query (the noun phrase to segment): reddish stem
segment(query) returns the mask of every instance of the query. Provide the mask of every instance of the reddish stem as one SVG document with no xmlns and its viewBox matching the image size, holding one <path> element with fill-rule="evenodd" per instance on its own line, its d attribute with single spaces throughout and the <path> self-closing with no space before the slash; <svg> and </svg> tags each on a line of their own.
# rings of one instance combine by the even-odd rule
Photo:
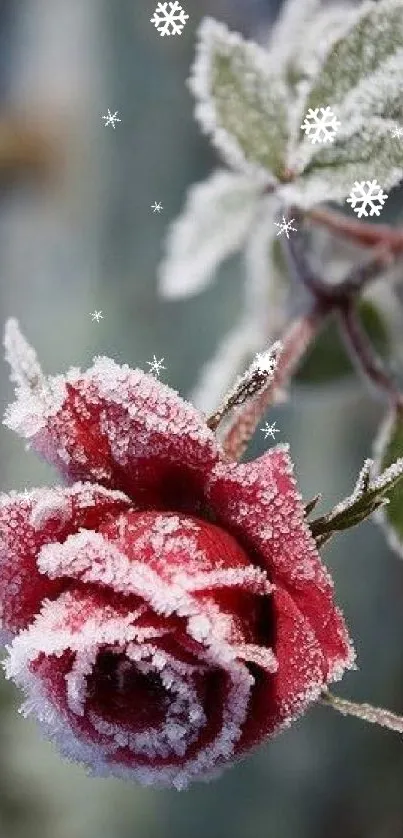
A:
<svg viewBox="0 0 403 838">
<path fill-rule="evenodd" d="M 253 435 L 262 416 L 269 406 L 275 402 L 279 392 L 283 388 L 298 365 L 306 350 L 316 335 L 328 311 L 328 307 L 321 303 L 316 303 L 311 311 L 295 320 L 281 339 L 283 347 L 273 377 L 268 386 L 238 411 L 232 424 L 226 434 L 223 441 L 223 448 L 226 456 L 232 460 L 239 460 Z"/>
<path fill-rule="evenodd" d="M 386 225 L 375 225 L 351 219 L 340 213 L 336 213 L 326 209 L 313 209 L 306 214 L 310 219 L 326 227 L 336 234 L 338 234 L 363 246 L 383 246 L 395 254 L 403 253 L 403 231 L 394 229 Z"/>
<path fill-rule="evenodd" d="M 348 298 L 338 309 L 339 320 L 342 334 L 351 355 L 356 362 L 360 370 L 365 376 L 370 384 L 387 395 L 394 405 L 402 404 L 402 395 L 380 359 L 376 353 L 361 324 L 357 311 L 355 299 Z"/>
</svg>

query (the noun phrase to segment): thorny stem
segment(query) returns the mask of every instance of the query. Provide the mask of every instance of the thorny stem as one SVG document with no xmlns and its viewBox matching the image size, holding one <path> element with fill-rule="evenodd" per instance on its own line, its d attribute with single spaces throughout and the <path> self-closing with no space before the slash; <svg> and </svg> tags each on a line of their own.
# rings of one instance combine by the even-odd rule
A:
<svg viewBox="0 0 403 838">
<path fill-rule="evenodd" d="M 350 297 L 338 309 L 338 315 L 341 332 L 347 346 L 351 350 L 359 368 L 371 385 L 387 395 L 394 405 L 403 405 L 403 397 L 393 379 L 390 377 L 363 329 L 358 315 L 355 301 Z"/>
<path fill-rule="evenodd" d="M 328 284 L 323 277 L 313 270 L 306 256 L 301 232 L 304 216 L 297 207 L 291 207 L 284 213 L 289 218 L 293 217 L 300 224 L 298 233 L 285 240 L 286 256 L 294 273 L 315 299 L 310 311 L 293 322 L 282 340 L 283 348 L 273 377 L 260 392 L 239 408 L 223 440 L 224 453 L 230 459 L 240 459 L 256 429 L 260 419 L 269 406 L 278 401 L 281 393 L 305 352 L 329 313 L 337 310 L 344 338 L 362 370 L 373 385 L 385 392 L 395 405 L 403 404 L 403 396 L 389 376 L 373 349 L 355 311 L 354 302 L 359 292 L 368 284 L 379 276 L 379 272 L 390 265 L 403 251 L 403 232 L 394 231 L 389 228 L 362 224 L 326 210 L 313 210 L 305 216 L 324 224 L 333 230 L 368 245 L 376 245 L 370 259 L 352 269 L 342 281 L 334 286 Z M 218 424 L 215 416 L 209 419 L 210 427 L 216 428 Z M 222 413 L 217 413 L 220 422 Z"/>
<path fill-rule="evenodd" d="M 379 245 L 374 251 L 374 255 L 362 264 L 353 267 L 344 280 L 333 286 L 328 283 L 317 273 L 311 268 L 303 246 L 303 238 L 299 229 L 298 233 L 289 238 L 284 240 L 286 255 L 292 267 L 298 278 L 317 299 L 325 300 L 335 307 L 363 289 L 368 284 L 378 278 L 379 272 L 394 263 L 397 254 L 392 253 L 386 245 Z M 291 208 L 287 214 L 292 215 L 301 225 L 303 220 L 301 213 L 297 208 Z"/>
<path fill-rule="evenodd" d="M 381 726 L 403 734 L 403 717 L 395 714 L 388 710 L 370 705 L 366 703 L 361 704 L 352 702 L 338 697 L 328 691 L 324 691 L 321 696 L 322 703 L 329 705 L 343 715 L 348 715 L 353 716 L 370 723 L 377 724 Z"/>
<path fill-rule="evenodd" d="M 342 214 L 325 209 L 312 209 L 305 215 L 312 220 L 326 227 L 335 233 L 364 246 L 378 246 L 380 245 L 396 255 L 403 253 L 403 230 L 396 230 L 386 225 L 374 225 L 351 219 Z"/>
<path fill-rule="evenodd" d="M 225 455 L 232 460 L 240 459 L 256 429 L 257 425 L 267 408 L 275 402 L 309 346 L 323 322 L 326 310 L 322 304 L 316 303 L 308 313 L 296 319 L 289 327 L 282 339 L 282 351 L 272 378 L 267 387 L 240 409 L 237 413 L 222 442 Z"/>
<path fill-rule="evenodd" d="M 361 325 L 356 309 L 356 298 L 358 293 L 370 282 L 377 278 L 381 269 L 390 265 L 397 256 L 383 246 L 375 249 L 374 256 L 362 264 L 352 268 L 343 281 L 334 286 L 329 286 L 322 277 L 312 270 L 304 251 L 301 232 L 299 232 L 286 242 L 288 256 L 293 268 L 300 280 L 316 299 L 325 303 L 338 313 L 339 326 L 346 345 L 360 369 L 375 388 L 385 393 L 394 404 L 401 404 L 403 396 L 381 362 Z M 301 223 L 302 219 L 301 213 L 292 207 L 292 213 Z"/>
</svg>

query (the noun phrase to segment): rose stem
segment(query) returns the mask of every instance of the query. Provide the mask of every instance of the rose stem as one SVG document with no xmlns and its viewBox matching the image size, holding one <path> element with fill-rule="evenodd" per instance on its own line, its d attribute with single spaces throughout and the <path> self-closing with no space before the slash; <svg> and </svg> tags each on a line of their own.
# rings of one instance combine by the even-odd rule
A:
<svg viewBox="0 0 403 838">
<path fill-rule="evenodd" d="M 338 308 L 338 316 L 342 336 L 352 358 L 363 375 L 374 388 L 387 396 L 394 405 L 403 405 L 403 397 L 395 383 L 387 371 L 374 349 L 366 333 L 362 327 L 354 299 L 346 299 L 345 303 Z"/>
<path fill-rule="evenodd" d="M 326 227 L 336 234 L 339 234 L 364 246 L 382 245 L 396 254 L 403 252 L 403 231 L 394 229 L 386 225 L 374 225 L 351 219 L 340 213 L 336 213 L 326 209 L 314 209 L 306 212 L 306 217 Z"/>
<path fill-rule="evenodd" d="M 222 443 L 225 455 L 230 459 L 238 460 L 242 455 L 255 431 L 258 423 L 267 408 L 275 402 L 279 392 L 285 385 L 321 326 L 326 312 L 321 304 L 315 304 L 309 312 L 293 321 L 288 328 L 281 340 L 283 348 L 271 381 L 253 400 L 246 404 L 237 412 L 233 421 L 226 433 Z"/>
</svg>

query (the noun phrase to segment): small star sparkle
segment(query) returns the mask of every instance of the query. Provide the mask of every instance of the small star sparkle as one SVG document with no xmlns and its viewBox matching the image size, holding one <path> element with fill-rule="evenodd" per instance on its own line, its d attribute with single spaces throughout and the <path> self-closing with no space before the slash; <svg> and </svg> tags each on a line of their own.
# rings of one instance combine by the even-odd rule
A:
<svg viewBox="0 0 403 838">
<path fill-rule="evenodd" d="M 392 137 L 400 139 L 403 139 L 403 127 L 399 126 L 397 126 L 392 129 L 391 134 Z"/>
<path fill-rule="evenodd" d="M 292 227 L 292 223 L 295 219 L 293 218 L 288 221 L 287 222 L 284 216 L 282 218 L 282 223 L 275 223 L 275 226 L 277 226 L 280 228 L 278 234 L 277 232 L 277 236 L 278 236 L 284 233 L 286 234 L 287 238 L 289 238 L 289 232 L 290 230 L 297 231 L 297 228 Z"/>
<path fill-rule="evenodd" d="M 275 428 L 275 422 L 272 424 L 270 426 L 268 422 L 266 422 L 264 427 L 260 429 L 264 432 L 265 438 L 266 440 L 268 436 L 271 436 L 274 440 L 275 436 L 274 438 L 275 433 L 279 433 L 280 431 L 281 430 Z"/>
<path fill-rule="evenodd" d="M 115 131 L 115 122 L 121 122 L 121 120 L 117 117 L 118 111 L 116 111 L 112 116 L 112 114 L 109 108 L 108 107 L 108 112 L 107 116 L 102 116 L 103 119 L 107 121 L 105 123 L 105 127 L 109 124 L 111 124 Z"/>
<path fill-rule="evenodd" d="M 154 204 L 150 206 L 152 208 L 154 213 L 157 212 L 159 213 L 163 208 L 162 204 L 159 202 L 154 202 Z"/>
<path fill-rule="evenodd" d="M 103 319 L 103 316 L 102 311 L 95 311 L 91 313 L 92 320 L 98 322 L 99 322 L 100 319 Z"/>
<path fill-rule="evenodd" d="M 157 376 L 159 376 L 161 368 L 162 369 L 166 369 L 166 368 L 163 364 L 164 358 L 160 359 L 158 362 L 155 355 L 153 355 L 153 361 L 151 362 L 147 362 L 150 367 L 150 371 L 149 372 L 156 375 Z"/>
</svg>

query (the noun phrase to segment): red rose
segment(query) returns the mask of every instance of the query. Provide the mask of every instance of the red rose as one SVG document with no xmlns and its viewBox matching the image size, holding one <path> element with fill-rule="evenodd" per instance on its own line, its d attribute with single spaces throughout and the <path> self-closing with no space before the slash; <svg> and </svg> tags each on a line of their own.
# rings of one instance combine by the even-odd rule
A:
<svg viewBox="0 0 403 838">
<path fill-rule="evenodd" d="M 25 712 L 34 712 L 63 753 L 88 765 L 95 774 L 110 774 L 181 788 L 194 778 L 207 778 L 294 719 L 318 696 L 326 683 L 339 678 L 354 658 L 342 615 L 333 603 L 331 579 L 322 565 L 307 524 L 286 445 L 279 445 L 251 463 L 226 462 L 217 440 L 200 413 L 153 377 L 100 357 L 86 374 L 74 369 L 65 375 L 45 379 L 33 354 L 11 320 L 5 342 L 18 387 L 16 401 L 7 411 L 6 422 L 60 470 L 71 486 L 2 496 L 0 510 L 0 594 L 2 627 L 9 642 L 6 671 L 26 692 Z"/>
</svg>

